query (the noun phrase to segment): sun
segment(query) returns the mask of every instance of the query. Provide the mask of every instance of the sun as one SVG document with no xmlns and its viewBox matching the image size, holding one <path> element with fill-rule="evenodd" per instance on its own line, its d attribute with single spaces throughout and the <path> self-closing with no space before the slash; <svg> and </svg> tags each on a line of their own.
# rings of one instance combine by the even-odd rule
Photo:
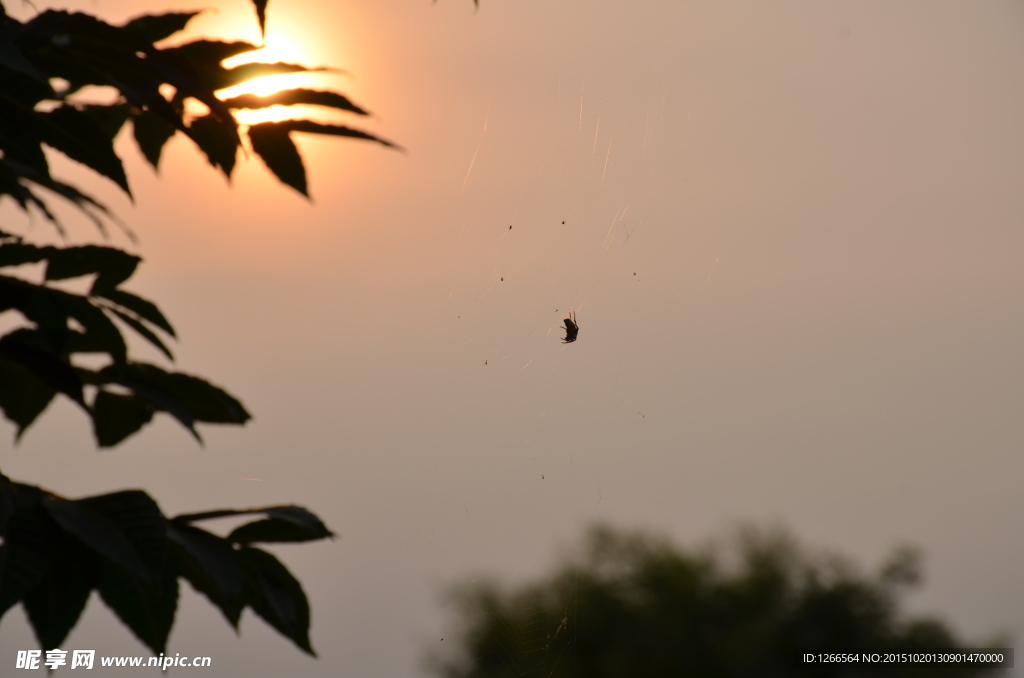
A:
<svg viewBox="0 0 1024 678">
<path fill-rule="evenodd" d="M 326 70 L 303 73 L 290 73 L 258 77 L 236 86 L 218 91 L 218 97 L 223 100 L 245 94 L 254 94 L 258 96 L 265 96 L 289 89 L 300 88 L 322 88 Z M 299 43 L 276 36 L 265 47 L 233 57 L 223 62 L 224 67 L 231 68 L 251 63 L 282 63 L 295 64 L 312 68 L 319 66 L 307 51 Z M 262 109 L 237 109 L 234 115 L 240 124 L 249 125 L 267 121 L 275 121 L 294 117 L 297 112 L 296 107 L 273 106 Z"/>
</svg>

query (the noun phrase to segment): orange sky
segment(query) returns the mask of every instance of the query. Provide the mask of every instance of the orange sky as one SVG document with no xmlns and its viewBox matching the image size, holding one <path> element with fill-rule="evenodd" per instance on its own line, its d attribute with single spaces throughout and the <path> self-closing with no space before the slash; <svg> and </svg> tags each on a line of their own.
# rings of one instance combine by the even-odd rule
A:
<svg viewBox="0 0 1024 678">
<path fill-rule="evenodd" d="M 271 2 L 268 34 L 306 50 L 307 62 L 350 70 L 323 80 L 375 114 L 353 123 L 402 145 L 407 153 L 341 140 L 302 139 L 313 204 L 271 179 L 257 158 L 241 166 L 231 188 L 180 138 L 168 147 L 159 178 L 140 161 L 129 137 L 121 140 L 138 206 L 133 208 L 97 180 L 91 183 L 138 233 L 145 262 L 132 289 L 159 302 L 180 332 L 177 369 L 206 376 L 239 395 L 256 418 L 243 429 L 207 428 L 204 450 L 170 422 L 161 421 L 113 452 L 93 451 L 86 421 L 66 403 L 50 408 L 17 448 L 0 435 L 4 473 L 73 496 L 143 486 L 169 512 L 296 501 L 316 511 L 343 539 L 329 544 L 278 549 L 312 598 L 314 662 L 250 618 L 237 639 L 214 611 L 189 592 L 171 639 L 172 652 L 212 655 L 215 675 L 415 676 L 425 647 L 455 632 L 437 601 L 441 585 L 487 573 L 520 580 L 549 566 L 557 549 L 594 519 L 655 528 L 691 545 L 740 521 L 778 521 L 809 542 L 842 550 L 872 567 L 893 544 L 911 540 L 927 553 L 927 582 L 913 605 L 945 615 L 973 637 L 1024 631 L 1023 552 L 1013 539 L 1021 513 L 1024 299 L 1024 83 L 1024 11 L 1017 2 L 562 2 L 497 1 L 382 2 Z M 134 655 L 140 647 L 95 599 L 67 646 Z M 257 39 L 252 9 L 244 0 L 225 0 L 195 24 L 200 33 Z M 76 5 L 116 22 L 144 10 L 195 5 L 104 1 Z M 0 627 L 0 660 L 34 644 L 18 612 Z M 569 309 L 578 312 L 579 342 L 563 346 L 558 328 Z"/>
</svg>

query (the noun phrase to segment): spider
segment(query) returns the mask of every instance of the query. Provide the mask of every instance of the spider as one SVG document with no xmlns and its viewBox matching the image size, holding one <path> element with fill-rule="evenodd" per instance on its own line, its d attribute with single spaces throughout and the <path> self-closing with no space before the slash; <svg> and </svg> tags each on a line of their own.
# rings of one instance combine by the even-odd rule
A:
<svg viewBox="0 0 1024 678">
<path fill-rule="evenodd" d="M 578 326 L 575 321 L 576 317 L 574 312 L 570 311 L 569 316 L 564 320 L 565 324 L 563 328 L 566 332 L 566 336 L 563 340 L 563 343 L 570 343 L 576 341 L 579 330 Z"/>
</svg>

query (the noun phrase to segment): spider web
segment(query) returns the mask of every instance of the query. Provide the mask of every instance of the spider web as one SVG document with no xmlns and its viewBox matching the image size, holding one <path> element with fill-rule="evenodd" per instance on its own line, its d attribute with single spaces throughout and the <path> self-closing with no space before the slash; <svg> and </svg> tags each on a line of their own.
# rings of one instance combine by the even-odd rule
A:
<svg viewBox="0 0 1024 678">
<path fill-rule="evenodd" d="M 507 367 L 511 372 L 552 368 L 555 360 L 572 361 L 556 339 L 564 338 L 564 320 L 571 312 L 579 314 L 580 342 L 588 342 L 588 312 L 606 304 L 606 298 L 643 294 L 645 276 L 638 263 L 644 244 L 645 221 L 654 215 L 662 127 L 667 102 L 663 84 L 629 109 L 602 110 L 603 91 L 590 95 L 582 78 L 560 78 L 546 94 L 555 111 L 539 116 L 541 128 L 500 115 L 502 110 L 515 110 L 495 96 L 482 111 L 477 141 L 468 156 L 459 191 L 445 220 L 457 226 L 455 258 L 468 264 L 452 274 L 449 290 L 453 319 L 473 325 L 453 358 L 492 368 Z"/>
<path fill-rule="evenodd" d="M 614 315 L 606 299 L 644 295 L 645 276 L 633 251 L 644 247 L 645 220 L 652 217 L 666 97 L 663 86 L 651 91 L 628 112 L 602 110 L 602 93 L 587 93 L 585 82 L 566 78 L 549 95 L 555 111 L 543 117 L 546 137 L 541 144 L 529 138 L 534 132 L 496 113 L 507 108 L 494 98 L 482 112 L 478 138 L 469 153 L 449 220 L 458 227 L 456 258 L 469 263 L 449 285 L 453 320 L 466 328 L 466 339 L 451 350 L 448 360 L 454 370 L 477 369 L 483 394 L 495 389 L 522 392 L 522 410 L 534 416 L 523 423 L 521 445 L 504 448 L 536 462 L 530 481 L 544 483 L 559 499 L 540 499 L 564 517 L 592 515 L 601 509 L 601 486 L 591 478 L 573 477 L 574 457 L 587 454 L 585 442 L 565 432 L 586 430 L 589 417 L 571 402 L 575 392 L 589 392 L 620 409 L 637 408 L 627 385 L 631 380 L 614 343 L 600 336 L 604 316 Z M 494 633 L 496 652 L 463 655 L 460 662 L 445 664 L 448 676 L 479 675 L 466 668 L 486 666 L 488 676 L 577 676 L 578 593 L 575 580 L 563 579 L 548 589 L 537 587 L 517 594 L 508 613 L 463 603 L 461 607 L 469 620 L 462 650 L 472 646 L 471 628 L 482 627 Z M 571 312 L 579 325 L 578 342 L 563 344 L 564 322 Z"/>
</svg>

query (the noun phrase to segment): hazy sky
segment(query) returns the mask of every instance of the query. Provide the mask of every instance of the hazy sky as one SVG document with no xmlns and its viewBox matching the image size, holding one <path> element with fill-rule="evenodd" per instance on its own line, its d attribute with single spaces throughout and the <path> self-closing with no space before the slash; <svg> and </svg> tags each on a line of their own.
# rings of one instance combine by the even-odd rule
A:
<svg viewBox="0 0 1024 678">
<path fill-rule="evenodd" d="M 136 487 L 147 489 L 167 513 L 295 502 L 311 507 L 342 537 L 333 543 L 273 548 L 301 579 L 313 604 L 312 661 L 247 612 L 237 638 L 215 610 L 185 586 L 169 651 L 214 657 L 209 675 L 420 677 L 422 656 L 457 631 L 438 598 L 443 586 L 490 574 L 516 582 L 544 572 L 593 520 L 654 529 L 692 546 L 746 521 L 786 525 L 811 546 L 839 549 L 871 568 L 896 544 L 910 541 L 926 552 L 926 585 L 911 606 L 942 615 L 971 637 L 1024 633 L 1022 446 L 1024 438 L 1024 5 L 1015 1 L 539 2 L 391 0 L 330 2 L 272 1 L 267 39 L 288 57 L 349 70 L 317 82 L 346 92 L 376 115 L 362 127 L 402 144 L 405 154 L 362 143 L 303 139 L 314 203 L 275 183 L 256 158 L 241 167 L 230 189 L 184 139 L 169 145 L 159 178 L 141 162 L 129 134 L 121 139 L 137 206 L 82 171 L 68 170 L 112 201 L 139 235 L 144 262 L 130 289 L 159 302 L 179 331 L 177 369 L 206 376 L 239 396 L 255 416 L 245 428 L 205 427 L 203 449 L 166 417 L 114 451 L 94 451 L 87 419 L 66 402 L 52 406 L 15 449 L 12 426 L 0 424 L 3 472 L 72 497 Z M 95 596 L 66 648 L 148 655 Z M 252 7 L 246 0 L 221 0 L 192 33 L 257 39 Z M 72 5 L 117 22 L 146 10 L 201 7 L 203 3 L 98 1 Z M 35 645 L 19 607 L 0 624 L 0 661 Z M 579 342 L 563 346 L 559 325 L 569 309 L 578 313 Z M 10 229 L 25 223 L 9 206 L 1 214 Z M 95 237 L 85 224 L 74 232 L 78 242 Z"/>
</svg>

